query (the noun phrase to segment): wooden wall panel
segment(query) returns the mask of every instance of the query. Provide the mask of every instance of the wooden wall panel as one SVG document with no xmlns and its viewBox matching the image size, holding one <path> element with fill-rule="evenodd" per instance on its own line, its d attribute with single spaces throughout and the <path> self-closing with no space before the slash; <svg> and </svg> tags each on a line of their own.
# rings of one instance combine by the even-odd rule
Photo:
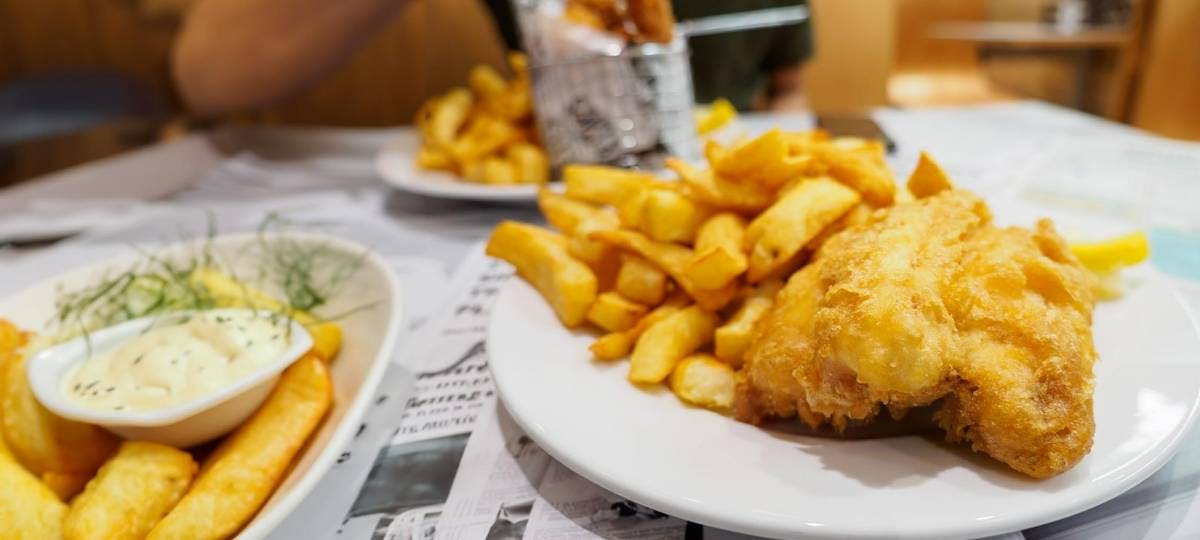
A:
<svg viewBox="0 0 1200 540">
<path fill-rule="evenodd" d="M 1148 43 L 1141 61 L 1139 83 L 1135 90 L 1132 119 L 1134 125 L 1172 137 L 1200 140 L 1200 43 L 1197 38 L 1197 31 L 1200 27 L 1200 0 L 1157 0 L 1152 17 Z"/>
</svg>

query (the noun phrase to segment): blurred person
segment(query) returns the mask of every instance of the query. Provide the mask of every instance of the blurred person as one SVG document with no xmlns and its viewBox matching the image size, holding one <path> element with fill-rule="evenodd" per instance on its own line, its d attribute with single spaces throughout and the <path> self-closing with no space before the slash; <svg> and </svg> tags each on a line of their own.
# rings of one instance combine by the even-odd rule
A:
<svg viewBox="0 0 1200 540">
<path fill-rule="evenodd" d="M 362 45 L 389 24 L 410 0 L 340 0 L 334 3 L 315 0 L 196 0 L 189 11 L 171 54 L 171 70 L 179 95 L 195 115 L 207 116 L 244 112 L 276 104 L 316 84 L 350 58 Z M 741 110 L 804 108 L 802 64 L 811 54 L 811 39 L 808 24 L 697 37 L 690 40 L 694 86 L 698 103 L 725 97 Z M 737 1 L 673 0 L 677 18 L 681 19 L 806 3 L 793 0 L 741 0 Z M 520 49 L 509 0 L 485 0 L 509 49 Z M 374 86 L 361 91 L 388 91 Z"/>
</svg>

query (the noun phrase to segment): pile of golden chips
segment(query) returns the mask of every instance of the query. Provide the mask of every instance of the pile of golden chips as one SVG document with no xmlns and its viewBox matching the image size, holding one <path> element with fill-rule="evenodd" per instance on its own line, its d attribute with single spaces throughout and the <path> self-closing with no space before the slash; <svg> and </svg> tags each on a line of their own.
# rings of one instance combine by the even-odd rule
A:
<svg viewBox="0 0 1200 540">
<path fill-rule="evenodd" d="M 534 123 L 529 74 L 525 56 L 513 52 L 508 59 L 515 77 L 507 81 L 494 69 L 486 65 L 475 66 L 469 74 L 469 88 L 456 88 L 425 103 L 418 112 L 415 122 L 421 136 L 421 146 L 415 158 L 420 168 L 452 172 L 467 181 L 492 185 L 539 184 L 548 182 L 550 171 L 549 160 L 539 141 Z"/>
<path fill-rule="evenodd" d="M 667 162 L 680 181 L 667 181 L 642 172 L 597 166 L 574 165 L 564 168 L 565 195 L 542 190 L 538 204 L 553 230 L 511 221 L 502 222 L 491 235 L 487 254 L 506 260 L 546 298 L 563 324 L 572 328 L 587 324 L 603 332 L 590 347 L 596 360 L 630 358 L 629 381 L 640 385 L 667 382 L 683 401 L 723 411 L 732 406 L 737 371 L 751 342 L 756 323 L 770 308 L 777 290 L 831 234 L 866 219 L 872 209 L 891 205 L 898 194 L 880 142 L 853 138 L 832 138 L 822 131 L 790 132 L 774 130 L 729 148 L 710 141 L 705 148 L 708 169 L 675 160 Z M 902 196 L 926 196 L 951 186 L 940 167 L 924 155 Z"/>
</svg>

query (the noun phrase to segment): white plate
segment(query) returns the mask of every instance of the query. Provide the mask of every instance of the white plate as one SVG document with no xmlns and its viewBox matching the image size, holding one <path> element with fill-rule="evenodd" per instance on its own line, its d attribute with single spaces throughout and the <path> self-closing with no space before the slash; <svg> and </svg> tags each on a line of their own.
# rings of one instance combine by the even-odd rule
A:
<svg viewBox="0 0 1200 540">
<path fill-rule="evenodd" d="M 343 331 L 342 349 L 331 367 L 335 396 L 333 406 L 280 485 L 263 508 L 239 535 L 239 539 L 262 539 L 280 523 L 313 488 L 351 439 L 391 358 L 402 322 L 400 287 L 385 261 L 373 254 L 368 254 L 359 270 L 318 313 L 342 313 L 376 301 L 373 308 L 359 310 L 339 321 Z M 57 286 L 71 290 L 93 283 L 108 270 L 124 270 L 143 257 L 131 249 L 129 254 L 102 261 L 49 278 L 0 301 L 0 316 L 26 329 L 41 329 L 53 317 Z M 211 253 L 241 278 L 258 275 L 252 263 L 258 235 L 231 235 L 213 239 Z M 352 256 L 368 253 L 367 247 L 333 237 L 311 234 L 286 233 L 287 237 L 302 244 L 319 243 Z M 169 257 L 190 249 L 190 244 L 177 244 L 158 251 L 158 255 Z"/>
<path fill-rule="evenodd" d="M 593 362 L 586 348 L 593 338 L 589 334 L 565 330 L 536 291 L 519 278 L 507 284 L 493 309 L 488 341 L 491 368 L 501 399 L 521 427 L 558 461 L 607 489 L 671 515 L 720 528 L 766 536 L 892 537 L 919 538 L 976 537 L 1018 530 L 1071 515 L 1112 498 L 1146 478 L 1168 460 L 1196 418 L 1200 381 L 1200 342 L 1194 320 L 1162 277 L 1146 268 L 1140 284 L 1120 301 L 1097 305 L 1093 328 L 1100 359 L 1096 366 L 1095 417 L 1097 427 L 1093 451 L 1071 471 L 1044 481 L 1029 480 L 980 455 L 915 436 L 868 440 L 834 440 L 767 431 L 703 410 L 682 405 L 665 387 L 642 391 L 626 382 L 627 362 Z"/>
<path fill-rule="evenodd" d="M 398 136 L 376 156 L 376 168 L 387 184 L 399 189 L 431 197 L 462 200 L 502 202 L 530 202 L 536 200 L 538 186 L 531 184 L 503 186 L 490 185 L 468 182 L 449 172 L 424 170 L 415 166 L 414 159 L 419 143 L 417 134 L 413 131 L 405 131 Z"/>
</svg>

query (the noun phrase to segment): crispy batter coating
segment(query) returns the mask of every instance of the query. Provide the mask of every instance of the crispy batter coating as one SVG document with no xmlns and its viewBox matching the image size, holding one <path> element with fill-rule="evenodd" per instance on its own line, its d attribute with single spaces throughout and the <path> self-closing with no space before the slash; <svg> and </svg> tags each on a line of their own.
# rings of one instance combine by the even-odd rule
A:
<svg viewBox="0 0 1200 540">
<path fill-rule="evenodd" d="M 935 419 L 952 441 L 964 442 L 1032 477 L 1049 477 L 1069 469 L 1090 450 L 1093 431 L 1092 400 L 1094 351 L 1090 327 L 1093 302 L 1090 278 L 1047 220 L 1039 221 L 1036 230 L 992 227 L 986 203 L 967 191 L 953 190 L 872 214 L 868 221 L 836 235 L 823 245 L 812 264 L 792 277 L 761 326 L 747 358 L 736 409 L 739 418 L 756 423 L 767 417 L 798 416 L 813 428 L 828 422 L 839 428 L 852 421 L 870 421 L 885 409 L 897 416 L 910 408 L 941 403 Z"/>
</svg>

